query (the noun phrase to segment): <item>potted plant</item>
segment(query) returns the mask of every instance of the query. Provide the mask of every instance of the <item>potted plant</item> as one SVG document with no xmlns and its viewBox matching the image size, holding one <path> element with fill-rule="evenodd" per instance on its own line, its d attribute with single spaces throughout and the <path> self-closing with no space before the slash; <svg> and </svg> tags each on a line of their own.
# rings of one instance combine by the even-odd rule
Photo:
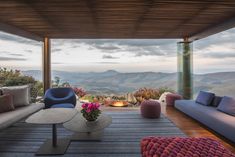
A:
<svg viewBox="0 0 235 157">
<path fill-rule="evenodd" d="M 100 114 L 101 114 L 101 110 L 99 109 L 100 107 L 99 103 L 84 103 L 83 105 L 82 103 L 82 108 L 81 112 L 83 116 L 88 122 L 92 122 L 96 121 Z"/>
</svg>

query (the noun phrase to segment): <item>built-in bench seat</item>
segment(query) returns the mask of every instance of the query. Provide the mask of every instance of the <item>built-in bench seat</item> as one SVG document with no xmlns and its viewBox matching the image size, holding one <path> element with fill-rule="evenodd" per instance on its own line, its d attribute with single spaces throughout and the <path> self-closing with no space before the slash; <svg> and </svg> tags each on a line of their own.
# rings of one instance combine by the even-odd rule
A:
<svg viewBox="0 0 235 157">
<path fill-rule="evenodd" d="M 7 112 L 1 113 L 0 114 L 0 130 L 10 126 L 11 125 L 18 121 L 19 121 L 24 118 L 44 108 L 44 104 L 42 103 L 33 103 L 31 104 L 26 106 L 20 107 L 15 108 L 15 110 Z"/>
<path fill-rule="evenodd" d="M 218 111 L 216 107 L 211 106 L 207 106 L 196 103 L 194 100 L 179 100 L 175 101 L 175 108 L 176 108 L 181 111 L 193 118 L 202 123 L 213 130 L 227 138 L 232 141 L 235 142 L 235 117 L 224 113 L 220 111 Z"/>
</svg>

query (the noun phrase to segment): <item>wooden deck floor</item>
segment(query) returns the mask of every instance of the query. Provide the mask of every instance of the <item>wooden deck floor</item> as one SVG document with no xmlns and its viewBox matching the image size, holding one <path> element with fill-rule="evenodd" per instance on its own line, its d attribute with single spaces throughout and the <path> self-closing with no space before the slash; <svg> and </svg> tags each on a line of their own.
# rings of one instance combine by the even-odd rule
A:
<svg viewBox="0 0 235 157">
<path fill-rule="evenodd" d="M 202 124 L 191 118 L 185 114 L 172 107 L 170 107 L 162 106 L 162 110 L 163 114 L 167 117 L 188 136 L 191 137 L 209 137 L 216 140 L 220 141 L 225 147 L 231 150 L 231 151 L 235 153 L 235 144 L 228 140 L 223 137 L 215 132 L 211 130 Z"/>
<path fill-rule="evenodd" d="M 162 113 L 169 119 L 180 129 L 188 136 L 191 137 L 209 137 L 216 140 L 220 141 L 224 146 L 230 150 L 235 153 L 235 143 L 233 143 L 215 132 L 202 124 L 191 118 L 185 114 L 179 111 L 173 107 L 167 107 L 162 105 L 161 108 Z M 134 110 L 139 111 L 139 108 L 107 108 L 104 110 L 113 111 L 121 111 Z"/>
<path fill-rule="evenodd" d="M 139 112 L 135 109 L 133 110 L 124 112 L 115 111 L 117 112 L 106 112 L 112 116 L 113 120 L 112 124 L 107 128 L 105 130 L 103 140 L 100 142 L 73 141 L 70 145 L 65 156 L 68 157 L 73 157 L 77 156 L 82 157 L 112 157 L 140 157 L 140 147 L 139 143 L 141 139 L 146 136 L 185 136 L 185 134 L 179 129 L 169 120 L 163 116 L 159 119 L 145 119 L 140 116 Z M 14 156 L 21 157 L 27 157 L 34 156 L 34 154 L 43 143 L 46 139 L 51 137 L 51 127 L 44 125 L 35 125 L 27 124 L 23 122 L 20 122 L 0 132 L 0 157 L 10 157 Z M 73 134 L 66 130 L 61 126 L 58 129 L 58 135 L 61 137 L 67 137 Z"/>
</svg>

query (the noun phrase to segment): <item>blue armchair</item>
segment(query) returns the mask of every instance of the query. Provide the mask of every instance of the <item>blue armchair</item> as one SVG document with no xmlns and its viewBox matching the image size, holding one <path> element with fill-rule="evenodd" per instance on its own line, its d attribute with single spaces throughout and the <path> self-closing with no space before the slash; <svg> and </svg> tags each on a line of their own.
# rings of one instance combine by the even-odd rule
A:
<svg viewBox="0 0 235 157">
<path fill-rule="evenodd" d="M 76 104 L 76 96 L 72 88 L 51 88 L 47 90 L 44 96 L 45 109 L 46 108 L 74 108 Z"/>
</svg>

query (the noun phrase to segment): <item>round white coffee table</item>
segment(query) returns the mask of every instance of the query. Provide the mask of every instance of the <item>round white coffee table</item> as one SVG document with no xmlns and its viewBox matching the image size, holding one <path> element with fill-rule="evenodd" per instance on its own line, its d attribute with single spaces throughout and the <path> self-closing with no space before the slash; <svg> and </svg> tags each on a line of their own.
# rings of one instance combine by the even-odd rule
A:
<svg viewBox="0 0 235 157">
<path fill-rule="evenodd" d="M 106 127 L 108 127 L 112 122 L 112 117 L 103 113 L 102 113 L 95 122 L 87 122 L 80 112 L 76 116 L 69 121 L 63 124 L 64 127 L 69 130 L 75 132 L 75 133 L 71 139 L 72 140 L 92 140 L 99 141 L 102 139 L 103 131 Z"/>
<path fill-rule="evenodd" d="M 70 140 L 68 139 L 57 139 L 57 135 L 56 124 L 60 124 L 66 122 L 70 120 L 78 113 L 76 109 L 66 108 L 52 108 L 48 109 L 45 109 L 35 113 L 26 119 L 26 123 L 39 124 L 47 124 L 52 125 L 52 140 L 50 139 L 45 142 L 40 148 L 36 154 L 37 155 L 60 155 L 65 153 L 70 143 Z"/>
</svg>

